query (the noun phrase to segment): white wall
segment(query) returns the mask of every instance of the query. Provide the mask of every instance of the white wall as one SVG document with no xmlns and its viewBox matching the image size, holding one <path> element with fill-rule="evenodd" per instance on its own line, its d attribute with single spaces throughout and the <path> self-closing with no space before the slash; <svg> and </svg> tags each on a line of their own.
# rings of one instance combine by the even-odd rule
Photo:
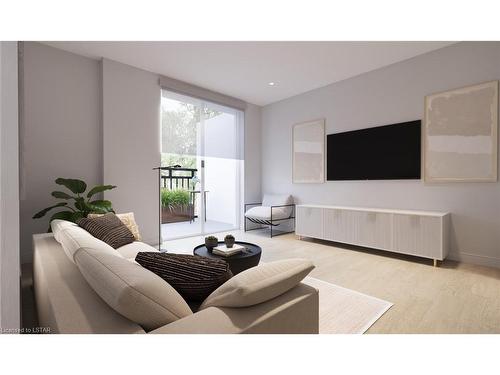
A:
<svg viewBox="0 0 500 375">
<path fill-rule="evenodd" d="M 47 231 L 48 219 L 32 220 L 32 214 L 56 201 L 49 195 L 55 188 L 54 180 L 58 177 L 82 178 L 90 185 L 101 183 L 118 185 L 117 189 L 105 194 L 105 198 L 110 199 L 117 211 L 134 211 L 143 236 L 147 242 L 156 243 L 158 236 L 158 203 L 156 175 L 151 169 L 160 163 L 159 114 L 161 90 L 158 84 L 158 75 L 108 60 L 102 62 L 34 42 L 25 42 L 24 47 L 24 125 L 20 132 L 21 156 L 21 248 L 22 262 L 32 262 L 32 234 Z M 260 200 L 260 107 L 249 104 L 245 114 L 245 201 Z"/>
<path fill-rule="evenodd" d="M 18 162 L 18 55 L 17 42 L 0 42 L 0 168 L 0 294 L 0 331 L 7 332 L 20 328 L 20 270 L 19 247 L 19 185 Z"/>
<path fill-rule="evenodd" d="M 158 173 L 152 169 L 160 165 L 160 108 L 161 92 L 157 75 L 116 62 L 104 59 L 102 63 L 103 135 L 103 179 L 106 184 L 118 185 L 118 188 L 104 194 L 105 198 L 112 201 L 116 212 L 128 212 L 133 211 L 144 241 L 153 244 L 158 243 L 159 229 L 159 210 Z"/>
<path fill-rule="evenodd" d="M 455 183 L 432 185 L 419 181 L 353 181 L 329 182 L 322 184 L 291 184 L 291 128 L 294 123 L 325 117 L 327 134 L 423 118 L 424 96 L 431 93 L 500 78 L 500 42 L 464 42 L 420 56 L 266 106 L 262 111 L 262 188 L 263 192 L 292 193 L 300 203 L 310 203 L 449 211 L 452 215 L 451 236 L 452 258 L 482 264 L 500 266 L 500 183 Z"/>
<path fill-rule="evenodd" d="M 262 198 L 261 181 L 261 114 L 262 107 L 251 104 L 248 104 L 245 110 L 244 123 L 244 162 L 244 175 L 245 179 L 244 194 L 244 203 L 249 203 L 260 202 Z"/>
<path fill-rule="evenodd" d="M 101 184 L 102 179 L 101 113 L 100 94 L 100 70 L 98 61 L 33 42 L 24 42 L 24 122 L 20 131 L 21 143 L 21 251 L 23 263 L 32 261 L 32 234 L 47 232 L 49 216 L 37 220 L 31 219 L 34 213 L 56 202 L 50 195 L 51 191 L 65 189 L 55 184 L 54 180 L 59 177 L 83 179 L 89 185 Z"/>
</svg>

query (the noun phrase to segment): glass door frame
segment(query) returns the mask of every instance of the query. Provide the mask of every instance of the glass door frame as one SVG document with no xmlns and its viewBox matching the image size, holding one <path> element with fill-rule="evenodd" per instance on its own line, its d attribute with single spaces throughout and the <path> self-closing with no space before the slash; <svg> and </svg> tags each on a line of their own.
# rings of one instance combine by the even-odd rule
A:
<svg viewBox="0 0 500 375">
<path fill-rule="evenodd" d="M 221 112 L 233 114 L 235 117 L 235 131 L 237 140 L 236 153 L 237 151 L 236 160 L 238 160 L 236 169 L 237 189 L 236 193 L 235 216 L 236 218 L 234 227 L 225 230 L 237 230 L 241 229 L 243 200 L 244 194 L 244 129 L 245 125 L 244 118 L 244 111 L 221 105 L 211 102 L 177 93 L 169 90 L 162 89 L 161 96 L 170 99 L 194 105 L 198 109 L 200 121 L 197 125 L 197 152 L 196 157 L 199 158 L 199 166 L 200 202 L 199 211 L 200 231 L 195 234 L 190 234 L 169 238 L 168 240 L 161 238 L 162 243 L 166 241 L 206 235 L 221 232 L 217 231 L 206 232 L 205 227 L 206 213 L 205 184 L 206 183 L 205 176 L 206 160 L 205 149 L 205 117 L 204 110 L 206 107 L 220 110 Z M 160 150 L 162 141 L 162 121 L 160 121 Z M 162 235 L 162 230 L 159 234 Z"/>
</svg>

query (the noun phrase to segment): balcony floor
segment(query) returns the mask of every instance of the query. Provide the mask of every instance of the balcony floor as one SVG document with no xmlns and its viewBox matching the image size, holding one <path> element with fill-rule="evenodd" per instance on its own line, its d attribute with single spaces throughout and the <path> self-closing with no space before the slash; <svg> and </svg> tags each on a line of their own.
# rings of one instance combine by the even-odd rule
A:
<svg viewBox="0 0 500 375">
<path fill-rule="evenodd" d="M 201 227 L 199 219 L 195 219 L 191 224 L 189 221 L 184 222 L 161 224 L 162 236 L 163 241 L 190 236 L 200 235 Z M 210 220 L 206 220 L 204 227 L 205 233 L 213 233 L 234 230 L 234 224 L 227 223 Z"/>
</svg>

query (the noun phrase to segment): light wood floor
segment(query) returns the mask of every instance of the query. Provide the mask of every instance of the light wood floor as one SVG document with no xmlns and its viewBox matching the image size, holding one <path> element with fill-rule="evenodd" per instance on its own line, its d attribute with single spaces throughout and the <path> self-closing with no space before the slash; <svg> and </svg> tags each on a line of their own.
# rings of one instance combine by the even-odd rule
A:
<svg viewBox="0 0 500 375">
<path fill-rule="evenodd" d="M 243 240 L 259 244 L 263 248 L 262 261 L 267 262 L 286 258 L 299 257 L 311 259 L 317 267 L 310 273 L 313 277 L 392 302 L 394 306 L 369 329 L 368 333 L 500 333 L 500 269 L 496 269 L 450 261 L 443 262 L 436 268 L 432 266 L 432 261 L 380 251 L 314 240 L 299 240 L 292 234 L 271 238 L 260 231 L 247 232 L 235 231 L 236 240 Z M 203 236 L 165 242 L 167 250 L 174 253 L 192 253 L 193 247 L 203 242 Z"/>
</svg>

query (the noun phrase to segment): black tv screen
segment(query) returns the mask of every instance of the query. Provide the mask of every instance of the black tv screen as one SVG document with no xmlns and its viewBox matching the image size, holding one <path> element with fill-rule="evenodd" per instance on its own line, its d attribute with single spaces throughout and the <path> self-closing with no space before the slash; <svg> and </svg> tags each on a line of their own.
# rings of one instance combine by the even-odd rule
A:
<svg viewBox="0 0 500 375">
<path fill-rule="evenodd" d="M 400 179 L 420 179 L 421 175 L 421 120 L 413 121 L 359 130 L 327 135 L 327 179 L 331 181 L 338 180 L 377 180 Z"/>
</svg>

